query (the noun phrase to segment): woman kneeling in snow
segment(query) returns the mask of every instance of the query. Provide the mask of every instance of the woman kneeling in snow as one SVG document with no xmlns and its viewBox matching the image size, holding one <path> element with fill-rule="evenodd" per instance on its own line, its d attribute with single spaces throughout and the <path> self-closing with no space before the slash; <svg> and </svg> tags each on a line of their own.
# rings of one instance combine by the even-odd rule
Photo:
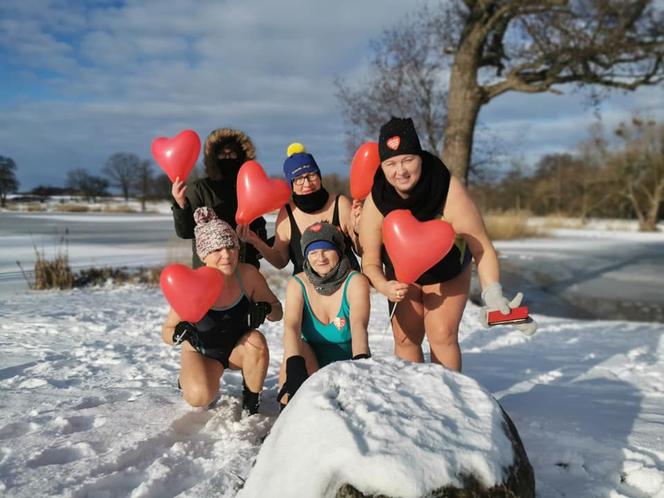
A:
<svg viewBox="0 0 664 498">
<path fill-rule="evenodd" d="M 370 309 L 368 280 L 360 273 L 351 269 L 351 265 L 344 253 L 344 235 L 337 226 L 324 222 L 319 222 L 307 228 L 301 238 L 301 247 L 304 258 L 303 271 L 289 279 L 286 294 L 286 309 L 284 323 L 284 358 L 280 372 L 280 389 L 277 400 L 284 406 L 308 376 L 333 361 L 366 358 L 370 357 L 367 330 Z"/>
<path fill-rule="evenodd" d="M 218 269 L 224 277 L 223 289 L 212 307 L 200 321 L 193 323 L 183 321 L 171 307 L 162 329 L 163 340 L 168 344 L 183 344 L 179 382 L 185 400 L 192 406 L 208 406 L 217 394 L 220 384 L 220 378 L 225 368 L 241 369 L 244 381 L 243 406 L 251 414 L 257 413 L 260 400 L 259 395 L 262 389 L 269 361 L 268 347 L 264 335 L 256 329 L 266 320 L 275 321 L 282 319 L 282 306 L 268 286 L 265 279 L 253 265 L 238 262 L 239 244 L 237 236 L 231 226 L 217 217 L 212 209 L 204 207 L 197 209 L 194 215 L 196 223 L 195 232 L 197 254 L 206 266 Z"/>
</svg>

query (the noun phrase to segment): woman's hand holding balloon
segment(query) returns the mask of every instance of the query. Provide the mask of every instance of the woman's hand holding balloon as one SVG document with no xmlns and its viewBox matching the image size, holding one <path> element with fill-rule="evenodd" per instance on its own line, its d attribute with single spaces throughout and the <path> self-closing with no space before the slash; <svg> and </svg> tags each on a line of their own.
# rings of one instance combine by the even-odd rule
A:
<svg viewBox="0 0 664 498">
<path fill-rule="evenodd" d="M 399 302 L 403 300 L 406 296 L 408 291 L 409 285 L 405 283 L 399 282 L 395 280 L 390 280 L 385 284 L 383 288 L 380 292 L 387 297 L 390 301 L 395 302 Z"/>
<path fill-rule="evenodd" d="M 186 205 L 186 201 L 185 192 L 187 188 L 185 182 L 180 180 L 179 177 L 176 177 L 173 183 L 171 192 L 174 199 L 181 209 L 184 209 Z"/>
<path fill-rule="evenodd" d="M 241 241 L 249 243 L 253 245 L 260 240 L 259 236 L 252 230 L 248 224 L 238 224 L 236 228 L 237 235 Z"/>
</svg>

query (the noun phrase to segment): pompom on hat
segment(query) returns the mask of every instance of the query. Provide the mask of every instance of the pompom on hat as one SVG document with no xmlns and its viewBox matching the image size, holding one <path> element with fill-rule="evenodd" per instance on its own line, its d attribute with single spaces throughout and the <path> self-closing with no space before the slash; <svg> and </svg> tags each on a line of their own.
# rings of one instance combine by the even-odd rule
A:
<svg viewBox="0 0 664 498">
<path fill-rule="evenodd" d="M 423 151 L 413 122 L 411 118 L 398 118 L 394 116 L 380 128 L 379 141 L 379 155 L 381 162 L 398 155 L 408 154 L 421 155 Z"/>
<path fill-rule="evenodd" d="M 194 218 L 196 225 L 194 232 L 198 257 L 202 260 L 208 255 L 213 252 L 223 248 L 239 247 L 239 241 L 237 235 L 231 226 L 226 222 L 218 218 L 214 210 L 208 207 L 199 207 L 194 214 Z"/>
<path fill-rule="evenodd" d="M 299 143 L 293 143 L 288 146 L 287 153 L 288 156 L 283 165 L 284 174 L 288 182 L 292 184 L 293 180 L 299 176 L 310 173 L 316 173 L 320 175 L 320 170 L 314 158 L 311 154 L 307 153 L 305 147 Z"/>
</svg>

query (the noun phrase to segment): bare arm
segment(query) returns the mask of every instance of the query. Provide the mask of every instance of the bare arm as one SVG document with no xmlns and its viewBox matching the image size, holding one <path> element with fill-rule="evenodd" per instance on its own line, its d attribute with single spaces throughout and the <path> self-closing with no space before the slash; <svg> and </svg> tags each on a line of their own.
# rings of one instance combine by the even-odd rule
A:
<svg viewBox="0 0 664 498">
<path fill-rule="evenodd" d="M 383 272 L 383 268 L 381 256 L 382 236 L 382 228 L 383 216 L 375 205 L 370 194 L 365 201 L 362 211 L 362 220 L 360 234 L 360 243 L 363 249 L 362 262 L 362 270 L 374 288 L 394 302 L 401 301 L 408 288 L 407 284 L 401 283 L 394 280 L 387 280 Z"/>
<path fill-rule="evenodd" d="M 283 310 L 280 302 L 269 287 L 263 275 L 253 266 L 249 264 L 240 264 L 240 269 L 243 282 L 251 300 L 255 302 L 261 301 L 268 302 L 271 306 L 271 312 L 267 315 L 267 319 L 271 321 L 279 321 L 283 316 Z"/>
<path fill-rule="evenodd" d="M 369 354 L 368 334 L 367 330 L 368 326 L 370 310 L 369 287 L 369 282 L 362 274 L 353 276 L 348 288 L 348 296 L 350 307 L 350 322 L 352 341 L 352 355 Z"/>
<path fill-rule="evenodd" d="M 164 323 L 162 326 L 162 339 L 166 344 L 173 345 L 173 341 L 172 339 L 175 327 L 180 321 L 182 321 L 181 317 L 177 314 L 173 308 L 170 308 L 168 314 Z"/>
<path fill-rule="evenodd" d="M 286 293 L 286 309 L 284 319 L 284 360 L 292 356 L 302 355 L 301 323 L 304 304 L 304 300 L 301 286 L 292 276 L 288 281 Z"/>
<path fill-rule="evenodd" d="M 477 207 L 460 181 L 452 176 L 450 183 L 450 187 L 444 213 L 445 218 L 451 223 L 456 233 L 462 236 L 466 241 L 473 255 L 477 266 L 480 283 L 483 289 L 495 282 L 499 282 L 499 264 L 497 254 L 486 230 L 483 219 Z"/>
<path fill-rule="evenodd" d="M 289 260 L 288 255 L 288 246 L 290 242 L 290 226 L 287 214 L 285 208 L 282 208 L 277 216 L 274 242 L 272 246 L 269 245 L 259 237 L 250 229 L 248 225 L 238 225 L 237 232 L 240 239 L 253 245 L 265 259 L 278 269 L 284 268 L 287 264 Z"/>
<path fill-rule="evenodd" d="M 363 253 L 362 246 L 360 242 L 360 227 L 361 215 L 364 203 L 365 201 L 353 199 L 350 211 L 350 235 L 353 241 L 356 254 L 362 257 Z"/>
</svg>

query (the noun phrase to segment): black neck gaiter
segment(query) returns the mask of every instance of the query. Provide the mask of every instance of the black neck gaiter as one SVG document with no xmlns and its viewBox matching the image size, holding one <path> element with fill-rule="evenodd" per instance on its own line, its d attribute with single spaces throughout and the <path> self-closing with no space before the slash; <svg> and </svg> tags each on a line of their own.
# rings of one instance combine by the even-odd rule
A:
<svg viewBox="0 0 664 498">
<path fill-rule="evenodd" d="M 397 209 L 409 209 L 418 221 L 426 221 L 439 217 L 443 210 L 448 192 L 450 180 L 449 170 L 439 158 L 427 152 L 422 152 L 422 172 L 419 180 L 409 193 L 408 198 L 404 199 L 397 192 L 393 186 L 389 184 L 380 166 L 376 172 L 372 189 L 372 199 L 379 210 L 385 217 L 390 212 Z"/>
<path fill-rule="evenodd" d="M 217 159 L 216 164 L 218 170 L 221 175 L 221 178 L 225 181 L 231 182 L 235 188 L 237 177 L 239 170 L 243 163 L 240 159 L 232 159 L 226 158 L 224 159 Z"/>
<path fill-rule="evenodd" d="M 293 192 L 292 197 L 294 203 L 297 208 L 306 213 L 315 213 L 323 208 L 329 197 L 329 194 L 322 185 L 321 188 L 315 192 L 304 195 L 298 195 Z"/>
</svg>

